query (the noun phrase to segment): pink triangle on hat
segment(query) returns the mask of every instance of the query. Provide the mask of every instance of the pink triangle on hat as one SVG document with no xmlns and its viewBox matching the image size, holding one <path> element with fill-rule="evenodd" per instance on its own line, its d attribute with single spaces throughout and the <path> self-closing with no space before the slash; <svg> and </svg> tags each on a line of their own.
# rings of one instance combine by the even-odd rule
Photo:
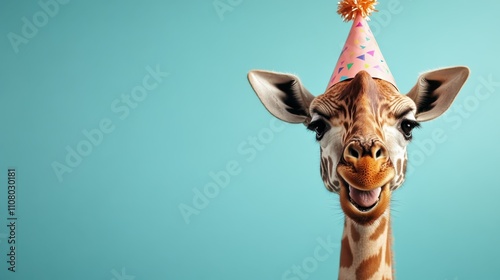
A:
<svg viewBox="0 0 500 280">
<path fill-rule="evenodd" d="M 353 78 L 359 71 L 363 70 L 369 73 L 372 77 L 385 80 L 396 86 L 395 81 L 390 71 L 379 71 L 383 68 L 388 70 L 389 69 L 367 22 L 359 12 L 355 17 L 350 31 L 337 63 L 334 69 L 332 77 L 327 88 L 329 88 L 335 84 L 344 80 Z M 377 65 L 374 67 L 365 68 L 365 65 Z M 347 49 L 353 50 L 349 53 L 344 51 Z M 355 63 L 361 60 L 365 63 Z M 336 74 L 341 72 L 342 70 L 342 76 Z M 344 67 L 347 65 L 351 64 L 351 67 Z"/>
</svg>

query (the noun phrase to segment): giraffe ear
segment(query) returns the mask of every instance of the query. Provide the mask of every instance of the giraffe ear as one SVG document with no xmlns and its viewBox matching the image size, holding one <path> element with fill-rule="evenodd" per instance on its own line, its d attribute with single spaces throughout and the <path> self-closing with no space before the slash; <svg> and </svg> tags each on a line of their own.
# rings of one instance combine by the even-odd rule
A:
<svg viewBox="0 0 500 280">
<path fill-rule="evenodd" d="M 438 117 L 446 111 L 450 106 L 467 79 L 470 71 L 467 67 L 459 66 L 430 71 L 420 75 L 416 84 L 407 95 L 409 97 L 414 101 L 417 107 L 416 117 L 417 121 L 427 121 Z"/>
<path fill-rule="evenodd" d="M 277 118 L 290 123 L 306 123 L 310 120 L 309 105 L 315 97 L 306 89 L 305 89 L 297 76 L 290 74 L 259 70 L 253 70 L 248 73 L 248 79 L 253 89 L 256 93 L 262 103 L 269 112 Z"/>
</svg>

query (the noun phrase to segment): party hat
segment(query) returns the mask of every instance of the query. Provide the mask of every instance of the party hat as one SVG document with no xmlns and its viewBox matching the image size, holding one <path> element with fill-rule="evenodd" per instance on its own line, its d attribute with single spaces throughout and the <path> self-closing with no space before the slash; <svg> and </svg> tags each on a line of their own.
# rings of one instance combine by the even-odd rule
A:
<svg viewBox="0 0 500 280">
<path fill-rule="evenodd" d="M 396 84 L 376 41 L 368 25 L 367 19 L 370 14 L 375 11 L 374 7 L 377 2 L 376 0 L 343 0 L 339 3 L 338 12 L 345 21 L 353 20 L 352 26 L 329 83 L 327 89 L 337 83 L 354 77 L 359 71 L 363 70 L 369 73 L 372 77 L 382 79 L 391 83 L 396 87 Z"/>
</svg>

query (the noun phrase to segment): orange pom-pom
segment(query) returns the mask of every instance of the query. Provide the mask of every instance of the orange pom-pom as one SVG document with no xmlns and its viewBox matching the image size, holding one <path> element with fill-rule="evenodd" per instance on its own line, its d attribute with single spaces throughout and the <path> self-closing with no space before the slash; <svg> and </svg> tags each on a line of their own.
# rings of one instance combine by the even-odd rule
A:
<svg viewBox="0 0 500 280">
<path fill-rule="evenodd" d="M 377 0 L 343 0 L 338 3 L 338 8 L 337 13 L 341 15 L 344 21 L 348 21 L 353 20 L 359 13 L 363 18 L 367 18 L 372 12 L 377 11 L 374 7 L 377 3 Z"/>
</svg>

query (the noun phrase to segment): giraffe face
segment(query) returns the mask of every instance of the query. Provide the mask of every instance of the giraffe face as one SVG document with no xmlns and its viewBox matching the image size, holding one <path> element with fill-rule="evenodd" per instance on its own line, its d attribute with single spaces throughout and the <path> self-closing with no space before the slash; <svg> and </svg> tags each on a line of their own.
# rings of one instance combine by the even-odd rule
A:
<svg viewBox="0 0 500 280">
<path fill-rule="evenodd" d="M 310 105 L 311 119 L 308 128 L 316 132 L 316 138 L 320 144 L 321 158 L 321 175 L 327 189 L 340 195 L 340 200 L 343 211 L 351 218 L 362 224 L 376 219 L 385 211 L 389 204 L 391 192 L 401 186 L 404 180 L 406 161 L 406 146 L 410 142 L 412 129 L 419 125 L 415 118 L 416 106 L 412 99 L 399 93 L 390 83 L 382 80 L 374 79 L 367 73 L 363 71 L 356 75 L 354 79 L 336 84 L 326 92 L 313 100 Z"/>
<path fill-rule="evenodd" d="M 342 209 L 349 218 L 360 224 L 370 224 L 381 216 L 389 206 L 391 192 L 403 184 L 406 167 L 406 147 L 411 139 L 411 131 L 422 122 L 434 119 L 444 113 L 449 107 L 465 82 L 469 74 L 468 68 L 460 66 L 429 71 L 420 75 L 415 86 L 405 95 L 400 94 L 389 82 L 372 78 L 366 71 L 360 71 L 353 79 L 340 82 L 332 86 L 322 95 L 315 97 L 303 86 L 298 77 L 289 74 L 258 70 L 251 71 L 248 75 L 249 81 L 260 100 L 268 111 L 277 118 L 290 123 L 302 123 L 315 132 L 321 151 L 321 175 L 327 189 L 339 195 Z"/>
</svg>

